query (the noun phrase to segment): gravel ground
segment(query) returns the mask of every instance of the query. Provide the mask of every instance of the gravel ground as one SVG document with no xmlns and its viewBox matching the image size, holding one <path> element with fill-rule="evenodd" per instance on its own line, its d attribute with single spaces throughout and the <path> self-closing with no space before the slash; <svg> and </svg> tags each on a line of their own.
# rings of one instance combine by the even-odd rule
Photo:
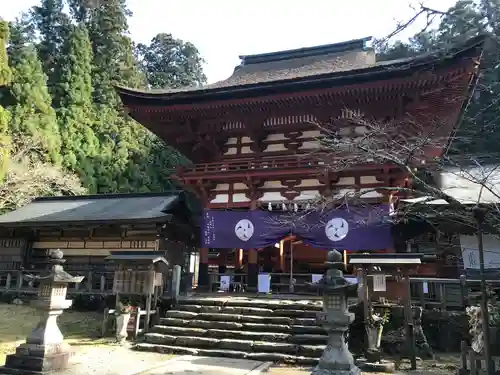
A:
<svg viewBox="0 0 500 375">
<path fill-rule="evenodd" d="M 435 359 L 417 362 L 417 370 L 409 370 L 409 363 L 406 361 L 402 363 L 401 368 L 396 374 L 421 375 L 448 375 L 455 374 L 460 365 L 460 359 L 458 354 L 446 354 L 444 355 L 437 355 Z M 310 374 L 313 368 L 302 368 L 282 366 L 275 366 L 270 368 L 266 374 L 271 375 L 303 375 Z M 371 372 L 365 374 L 378 375 L 387 374 L 385 373 L 375 373 Z"/>
<path fill-rule="evenodd" d="M 75 353 L 72 359 L 70 368 L 59 373 L 59 375 L 127 375 L 136 374 L 163 364 L 175 356 L 156 353 L 149 353 L 132 351 L 129 344 L 123 346 L 119 345 L 94 345 L 90 344 L 89 346 L 81 345 L 74 347 Z"/>
</svg>

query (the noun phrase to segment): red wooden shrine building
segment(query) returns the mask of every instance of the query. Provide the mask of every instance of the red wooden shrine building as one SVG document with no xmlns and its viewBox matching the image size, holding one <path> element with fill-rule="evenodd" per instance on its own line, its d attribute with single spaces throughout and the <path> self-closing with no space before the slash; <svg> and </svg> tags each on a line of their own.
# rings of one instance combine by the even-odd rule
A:
<svg viewBox="0 0 500 375">
<path fill-rule="evenodd" d="M 397 196 L 373 189 L 379 187 L 402 186 L 411 182 L 397 166 L 375 164 L 368 161 L 340 170 L 329 170 L 327 159 L 318 158 L 319 142 L 322 132 L 318 124 L 335 124 L 340 137 L 359 137 L 367 131 L 354 117 L 384 121 L 400 121 L 402 128 L 407 117 L 421 124 L 441 122 L 443 126 L 439 133 L 440 141 L 429 152 L 428 158 L 437 156 L 442 152 L 461 115 L 463 107 L 468 100 L 476 77 L 483 39 L 471 39 L 467 44 L 442 53 L 392 61 L 377 62 L 374 50 L 366 48 L 367 38 L 335 44 L 270 53 L 241 56 L 241 61 L 229 79 L 205 86 L 175 90 L 158 90 L 142 91 L 118 87 L 118 92 L 129 115 L 189 158 L 194 165 L 179 169 L 174 177 L 201 198 L 206 209 L 242 211 L 257 210 L 299 210 L 319 196 L 341 196 L 349 191 L 368 192 L 360 197 L 368 204 L 396 204 Z M 248 274 L 248 285 L 255 285 L 259 267 L 272 271 L 288 272 L 292 266 L 295 272 L 321 272 L 326 255 L 325 249 L 311 247 L 301 242 L 299 238 L 287 237 L 264 249 L 217 249 L 201 248 L 198 281 L 199 286 L 207 285 L 210 262 L 224 272 L 227 266 L 243 267 Z M 294 262 L 286 258 L 292 242 Z M 379 251 L 388 249 L 369 249 Z"/>
</svg>

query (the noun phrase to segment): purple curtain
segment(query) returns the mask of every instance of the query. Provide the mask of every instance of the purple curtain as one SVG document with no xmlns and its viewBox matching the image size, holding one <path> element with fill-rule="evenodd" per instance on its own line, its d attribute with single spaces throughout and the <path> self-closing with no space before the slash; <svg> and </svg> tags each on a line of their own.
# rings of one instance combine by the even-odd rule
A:
<svg viewBox="0 0 500 375">
<path fill-rule="evenodd" d="M 237 211 L 205 210 L 203 219 L 202 232 L 202 247 L 217 248 L 238 248 L 247 249 L 260 248 L 273 245 L 289 234 L 296 235 L 312 247 L 329 249 L 334 248 L 341 250 L 378 250 L 392 247 L 393 243 L 389 218 L 389 205 L 382 205 L 377 207 L 344 209 L 293 213 L 286 213 L 263 211 Z"/>
</svg>

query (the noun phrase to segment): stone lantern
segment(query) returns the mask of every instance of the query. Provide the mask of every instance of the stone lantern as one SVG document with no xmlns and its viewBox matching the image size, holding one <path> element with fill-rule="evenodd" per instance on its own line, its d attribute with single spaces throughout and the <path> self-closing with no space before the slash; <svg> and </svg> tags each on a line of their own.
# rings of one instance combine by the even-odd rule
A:
<svg viewBox="0 0 500 375">
<path fill-rule="evenodd" d="M 360 370 L 355 364 L 352 354 L 349 352 L 346 340 L 347 332 L 351 323 L 354 319 L 354 314 L 349 313 L 347 300 L 350 295 L 355 296 L 357 292 L 357 285 L 351 283 L 344 279 L 342 269 L 344 266 L 342 259 L 342 254 L 336 250 L 333 250 L 328 253 L 327 268 L 326 274 L 320 282 L 320 287 L 323 291 L 323 312 L 318 314 L 318 319 L 328 334 L 328 343 L 322 355 L 318 364 L 314 369 L 312 375 L 360 375 Z"/>
<path fill-rule="evenodd" d="M 28 372 L 32 374 L 60 370 L 67 367 L 70 356 L 70 347 L 64 340 L 63 336 L 57 324 L 57 318 L 63 311 L 71 306 L 72 301 L 66 299 L 68 283 L 80 283 L 84 277 L 74 277 L 65 272 L 62 265 L 65 261 L 61 250 L 53 250 L 50 255 L 50 262 L 51 266 L 47 274 L 43 276 L 24 276 L 40 283 L 38 297 L 31 303 L 40 313 L 41 317 L 38 324 L 27 338 L 25 342 L 16 348 L 16 353 L 7 356 L 5 366 L 1 369 L 0 373 L 18 373 Z"/>
</svg>

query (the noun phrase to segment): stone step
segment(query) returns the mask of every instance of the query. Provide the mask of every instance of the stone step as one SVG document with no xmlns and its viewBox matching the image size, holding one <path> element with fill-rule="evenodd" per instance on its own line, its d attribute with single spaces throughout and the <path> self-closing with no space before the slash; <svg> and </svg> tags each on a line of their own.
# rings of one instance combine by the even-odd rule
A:
<svg viewBox="0 0 500 375">
<path fill-rule="evenodd" d="M 191 348 L 172 345 L 168 345 L 144 343 L 139 343 L 134 346 L 135 350 L 152 352 L 152 351 L 161 353 L 191 355 L 214 356 L 218 357 L 235 358 L 263 361 L 268 361 L 307 366 L 311 366 L 317 364 L 319 359 L 318 357 L 310 357 L 298 355 L 294 355 L 276 352 L 248 352 L 236 350 L 216 349 Z"/>
<path fill-rule="evenodd" d="M 274 310 L 279 309 L 304 310 L 309 311 L 322 311 L 322 302 L 318 300 L 297 300 L 275 299 L 267 299 L 240 297 L 231 296 L 233 297 L 216 297 L 212 298 L 202 297 L 193 297 L 181 298 L 177 304 L 185 306 L 188 305 L 206 306 L 231 307 L 240 308 L 245 307 L 249 308 L 270 309 Z"/>
<path fill-rule="evenodd" d="M 215 349 L 234 350 L 248 352 L 261 352 L 280 353 L 311 357 L 320 357 L 326 345 L 299 345 L 291 343 L 275 342 L 271 342 L 256 340 L 241 340 L 230 338 L 220 339 L 208 337 L 177 336 L 154 333 L 147 333 L 144 337 L 146 343 L 153 344 L 203 349 Z"/>
<path fill-rule="evenodd" d="M 288 310 L 284 312 L 275 312 L 267 316 L 252 315 L 232 314 L 220 312 L 221 313 L 197 313 L 188 311 L 172 310 L 168 310 L 165 315 L 166 318 L 193 319 L 213 321 L 224 321 L 258 323 L 265 323 L 289 325 L 294 324 L 294 321 L 301 319 L 316 319 L 316 315 L 317 313 L 309 311 L 293 310 Z"/>
<path fill-rule="evenodd" d="M 220 339 L 229 339 L 277 342 L 286 342 L 303 345 L 321 345 L 325 344 L 327 340 L 327 336 L 323 334 L 293 333 L 267 332 L 249 331 L 212 328 L 209 329 L 201 328 L 157 325 L 152 328 L 152 333 L 156 333 L 164 335 L 177 336 L 183 336 L 198 337 Z"/>
<path fill-rule="evenodd" d="M 274 313 L 272 309 L 264 308 L 237 306 L 215 306 L 193 305 L 188 305 L 178 304 L 175 308 L 180 311 L 185 311 L 199 313 L 218 313 L 222 312 L 230 314 L 242 314 L 258 316 L 268 316 Z"/>
<path fill-rule="evenodd" d="M 316 334 L 324 334 L 324 329 L 318 326 L 294 324 L 290 325 L 266 323 L 254 323 L 230 321 L 213 321 L 197 319 L 164 318 L 163 318 L 160 318 L 160 325 L 166 326 L 211 329 L 247 330 L 259 332 L 297 333 Z M 297 319 L 292 322 L 295 323 Z"/>
</svg>

